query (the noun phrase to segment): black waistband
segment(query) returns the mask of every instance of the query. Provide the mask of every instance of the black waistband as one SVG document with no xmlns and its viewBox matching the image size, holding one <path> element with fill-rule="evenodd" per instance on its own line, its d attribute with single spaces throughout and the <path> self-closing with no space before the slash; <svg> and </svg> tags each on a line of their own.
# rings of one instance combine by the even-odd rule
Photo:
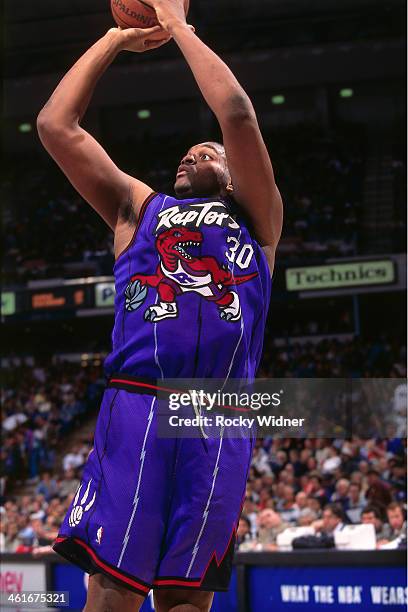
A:
<svg viewBox="0 0 408 612">
<path fill-rule="evenodd" d="M 157 397 L 158 393 L 162 394 L 179 393 L 184 391 L 181 389 L 169 388 L 165 385 L 161 385 L 161 380 L 153 379 L 146 377 L 136 377 L 121 373 L 115 373 L 111 375 L 107 384 L 107 388 L 113 388 L 122 389 L 132 393 L 154 396 Z"/>
<path fill-rule="evenodd" d="M 191 384 L 186 385 L 183 389 L 182 380 L 177 388 L 176 384 L 173 389 L 166 385 L 166 381 L 159 379 L 154 379 L 146 377 L 137 377 L 122 373 L 113 373 L 110 377 L 107 383 L 107 388 L 115 388 L 136 394 L 154 396 L 162 399 L 166 398 L 171 394 L 187 394 L 191 395 Z M 216 404 L 215 408 L 224 408 L 230 410 L 237 410 L 241 412 L 251 412 L 251 409 L 247 407 L 239 407 L 228 405 Z"/>
</svg>

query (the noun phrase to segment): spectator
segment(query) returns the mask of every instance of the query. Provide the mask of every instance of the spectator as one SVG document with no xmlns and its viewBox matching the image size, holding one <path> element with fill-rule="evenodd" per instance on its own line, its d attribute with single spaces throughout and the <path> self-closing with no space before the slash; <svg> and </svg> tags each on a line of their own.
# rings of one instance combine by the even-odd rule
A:
<svg viewBox="0 0 408 612">
<path fill-rule="evenodd" d="M 316 530 L 321 532 L 327 535 L 334 535 L 334 533 L 343 529 L 345 525 L 344 520 L 344 513 L 342 507 L 338 504 L 332 503 L 325 506 L 322 514 L 322 518 L 314 523 Z"/>
<path fill-rule="evenodd" d="M 262 446 L 263 445 L 256 445 L 255 448 L 252 461 L 252 465 L 255 467 L 259 474 L 271 474 L 271 468 L 269 464 L 269 459 L 268 454 Z"/>
<path fill-rule="evenodd" d="M 280 514 L 284 522 L 291 523 L 296 523 L 299 515 L 299 511 L 297 506 L 295 502 L 295 491 L 293 486 L 284 486 L 283 493 L 283 497 L 277 505 L 276 508 Z"/>
<path fill-rule="evenodd" d="M 356 457 L 358 450 L 352 443 L 348 442 L 342 445 L 341 452 L 341 467 L 342 471 L 348 478 L 355 469 L 357 465 Z"/>
<path fill-rule="evenodd" d="M 342 478 L 337 481 L 335 487 L 335 491 L 330 498 L 330 502 L 335 503 L 339 503 L 342 507 L 344 511 L 348 509 L 349 503 L 349 495 L 350 483 L 346 478 Z"/>
<path fill-rule="evenodd" d="M 357 482 L 351 482 L 348 492 L 348 499 L 347 508 L 346 512 L 347 516 L 351 522 L 356 524 L 360 522 L 361 514 L 362 510 L 365 505 L 366 501 L 363 493 L 360 486 Z"/>
<path fill-rule="evenodd" d="M 392 500 L 390 490 L 390 486 L 386 483 L 381 480 L 379 474 L 377 470 L 371 468 L 367 472 L 368 488 L 366 492 L 366 497 L 369 502 L 377 505 L 385 509 L 386 506 L 391 503 Z"/>
<path fill-rule="evenodd" d="M 273 493 L 272 489 L 270 489 L 262 488 L 259 495 L 258 506 L 259 509 L 261 510 L 265 508 L 270 507 L 274 508 Z"/>
<path fill-rule="evenodd" d="M 290 525 L 282 520 L 280 514 L 270 509 L 266 509 L 260 512 L 258 520 L 258 535 L 257 540 L 261 545 L 263 550 L 277 550 L 276 540 L 279 533 L 287 529 Z"/>
<path fill-rule="evenodd" d="M 387 516 L 388 522 L 391 528 L 389 539 L 393 540 L 401 535 L 406 535 L 407 531 L 407 524 L 404 510 L 401 504 L 396 502 L 393 502 L 387 506 Z"/>
<path fill-rule="evenodd" d="M 65 471 L 64 476 L 58 483 L 59 495 L 63 497 L 74 494 L 79 486 L 80 482 L 76 475 L 75 470 L 71 467 Z"/>
<path fill-rule="evenodd" d="M 17 547 L 21 544 L 20 539 L 18 533 L 19 531 L 17 523 L 9 523 L 6 528 L 5 539 L 5 552 L 16 552 Z"/>
<path fill-rule="evenodd" d="M 407 482 L 407 474 L 406 461 L 402 461 L 399 459 L 394 459 L 394 461 L 390 462 L 391 466 L 389 481 L 393 491 L 395 491 L 395 495 L 398 500 L 406 500 Z"/>
<path fill-rule="evenodd" d="M 259 503 L 260 497 L 260 493 L 263 489 L 263 485 L 262 478 L 258 477 L 254 478 L 253 482 L 252 491 L 252 496 L 253 500 L 257 503 Z"/>
<path fill-rule="evenodd" d="M 322 467 L 322 473 L 332 473 L 336 471 L 340 467 L 341 463 L 341 459 L 339 455 L 339 451 L 332 445 L 329 449 L 329 455 L 327 459 L 323 462 Z"/>
<path fill-rule="evenodd" d="M 360 487 L 361 490 L 363 490 L 363 484 L 365 481 L 365 477 L 362 471 L 357 470 L 352 472 L 350 480 L 351 484 L 355 484 Z"/>
<path fill-rule="evenodd" d="M 237 531 L 236 546 L 238 550 L 242 545 L 246 544 L 252 540 L 251 533 L 251 524 L 249 518 L 244 515 L 240 516 L 238 527 Z"/>
<path fill-rule="evenodd" d="M 71 468 L 77 468 L 83 465 L 86 460 L 81 452 L 81 448 L 79 444 L 75 444 L 72 448 L 70 452 L 65 455 L 63 459 L 63 466 L 64 472 Z"/>
<path fill-rule="evenodd" d="M 307 508 L 307 494 L 303 491 L 299 491 L 296 495 L 295 499 L 295 503 L 296 507 L 300 513 L 302 510 Z"/>
<path fill-rule="evenodd" d="M 316 471 L 314 471 L 309 474 L 305 488 L 305 492 L 309 497 L 311 496 L 315 498 L 325 499 L 326 495 L 324 490 L 322 486 L 322 476 Z"/>
<path fill-rule="evenodd" d="M 32 550 L 32 541 L 30 537 L 26 537 L 20 536 L 18 539 L 18 543 L 14 551 L 14 552 L 18 554 L 25 553 L 30 553 Z"/>
<path fill-rule="evenodd" d="M 46 471 L 42 473 L 42 477 L 39 483 L 36 488 L 36 493 L 44 495 L 46 501 L 49 501 L 52 497 L 56 495 L 58 491 L 57 487 L 57 483 L 55 479 L 51 477 L 50 472 Z"/>
<path fill-rule="evenodd" d="M 29 515 L 31 519 L 44 519 L 46 514 L 46 504 L 45 504 L 38 500 L 34 500 L 31 505 L 31 511 L 30 515 Z"/>
<path fill-rule="evenodd" d="M 311 526 L 315 523 L 314 522 L 318 520 L 318 516 L 316 512 L 307 507 L 302 509 L 299 513 L 298 522 L 297 520 L 297 525 L 302 527 L 305 526 Z"/>
<path fill-rule="evenodd" d="M 307 501 L 307 507 L 314 512 L 320 517 L 322 512 L 322 501 L 318 498 L 312 496 L 308 496 Z"/>
<path fill-rule="evenodd" d="M 243 507 L 243 512 L 246 517 L 250 522 L 250 530 L 251 536 L 253 539 L 256 535 L 257 529 L 257 508 L 254 502 L 250 498 L 247 494 Z"/>
<path fill-rule="evenodd" d="M 275 459 L 273 456 L 271 462 L 271 466 L 273 473 L 278 477 L 280 473 L 284 468 L 287 462 L 288 458 L 286 452 L 283 450 L 279 450 L 276 454 Z"/>
<path fill-rule="evenodd" d="M 382 512 L 380 508 L 374 505 L 368 505 L 362 510 L 361 517 L 361 522 L 364 524 L 370 524 L 374 525 L 377 543 L 378 544 L 389 542 L 391 534 L 391 530 L 390 525 L 383 523 L 382 516 Z"/>
</svg>

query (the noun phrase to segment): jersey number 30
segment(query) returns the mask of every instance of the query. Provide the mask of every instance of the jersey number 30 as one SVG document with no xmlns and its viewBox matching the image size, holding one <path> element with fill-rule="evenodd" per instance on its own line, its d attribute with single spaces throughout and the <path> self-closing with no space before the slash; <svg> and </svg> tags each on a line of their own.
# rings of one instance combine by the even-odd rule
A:
<svg viewBox="0 0 408 612">
<path fill-rule="evenodd" d="M 229 249 L 225 254 L 228 260 L 232 263 L 238 265 L 239 268 L 244 269 L 248 268 L 252 259 L 254 251 L 252 245 L 248 243 L 244 244 L 241 248 L 241 244 L 237 238 L 231 236 L 227 238 L 227 243 L 232 243 Z"/>
</svg>

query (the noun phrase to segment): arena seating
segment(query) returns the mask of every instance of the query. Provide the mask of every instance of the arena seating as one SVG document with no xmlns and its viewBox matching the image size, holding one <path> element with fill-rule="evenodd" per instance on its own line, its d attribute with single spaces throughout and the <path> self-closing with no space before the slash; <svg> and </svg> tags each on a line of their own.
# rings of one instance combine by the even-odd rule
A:
<svg viewBox="0 0 408 612">
<path fill-rule="evenodd" d="M 83 367 L 80 363 L 14 358 L 3 371 L 2 403 L 4 408 L 2 424 L 4 444 L 1 453 L 1 524 L 0 544 L 3 552 L 23 552 L 40 550 L 51 542 L 78 485 L 83 464 L 91 447 L 92 438 L 80 437 L 86 423 L 94 424 L 104 383 L 101 366 Z M 241 550 L 278 550 L 276 538 L 286 527 L 313 525 L 319 535 L 330 527 L 331 506 L 335 504 L 333 515 L 342 513 L 344 523 L 359 523 L 363 512 L 374 506 L 377 543 L 381 545 L 397 536 L 388 519 L 390 503 L 399 503 L 403 516 L 406 499 L 406 442 L 401 439 L 276 439 L 266 438 L 257 442 L 250 471 L 243 517 L 240 522 L 238 544 Z M 405 347 L 391 340 L 373 343 L 360 338 L 349 341 L 328 340 L 313 344 L 275 347 L 267 335 L 261 374 L 274 377 L 355 376 L 402 377 L 406 375 Z M 69 440 L 74 428 L 77 433 L 75 442 L 65 446 L 63 455 L 57 452 L 62 440 Z M 16 495 L 16 484 L 21 485 Z"/>
</svg>

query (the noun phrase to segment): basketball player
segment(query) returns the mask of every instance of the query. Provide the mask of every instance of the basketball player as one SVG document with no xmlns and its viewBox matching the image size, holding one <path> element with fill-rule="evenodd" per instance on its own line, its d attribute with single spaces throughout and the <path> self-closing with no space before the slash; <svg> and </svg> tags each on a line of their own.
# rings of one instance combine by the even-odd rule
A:
<svg viewBox="0 0 408 612">
<path fill-rule="evenodd" d="M 54 543 L 54 550 L 90 574 L 86 612 L 136 612 L 152 588 L 157 611 L 193 612 L 210 610 L 214 591 L 228 590 L 236 532 L 254 440 L 249 438 L 178 439 L 165 439 L 157 436 L 157 381 L 167 377 L 254 378 L 260 360 L 275 252 L 282 226 L 282 202 L 251 101 L 226 65 L 199 38 L 186 23 L 182 0 L 146 0 L 156 11 L 160 26 L 148 30 L 112 29 L 88 50 L 65 76 L 38 117 L 38 130 L 43 144 L 85 200 L 98 212 L 114 233 L 116 299 L 113 348 L 104 365 L 108 379 L 95 430 L 94 449 L 88 457 L 79 487 Z M 154 192 L 151 187 L 119 170 L 98 143 L 79 126 L 98 80 L 122 49 L 139 52 L 162 45 L 172 38 L 177 43 L 210 109 L 215 113 L 223 134 L 223 146 L 209 141 L 192 146 L 182 157 L 175 180 L 176 197 Z"/>
</svg>

